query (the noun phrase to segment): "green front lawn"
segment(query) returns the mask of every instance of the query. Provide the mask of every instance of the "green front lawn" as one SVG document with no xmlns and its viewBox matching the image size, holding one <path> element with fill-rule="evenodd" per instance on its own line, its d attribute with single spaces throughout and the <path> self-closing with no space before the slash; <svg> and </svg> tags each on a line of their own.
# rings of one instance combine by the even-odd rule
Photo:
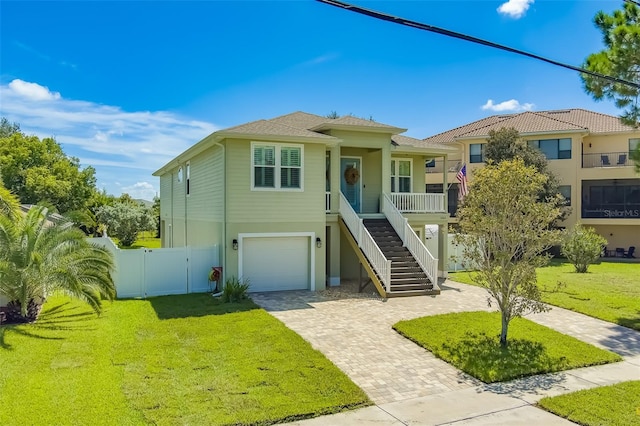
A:
<svg viewBox="0 0 640 426">
<path fill-rule="evenodd" d="M 605 262 L 589 266 L 589 273 L 581 274 L 575 273 L 573 265 L 564 261 L 554 259 L 549 266 L 537 269 L 538 283 L 541 289 L 544 302 L 634 329 L 640 330 L 640 264 Z M 467 272 L 449 273 L 450 280 L 470 284 L 474 284 Z M 554 291 L 559 281 L 564 285 L 559 290 Z"/>
<path fill-rule="evenodd" d="M 291 419 L 315 416 L 369 404 L 366 395 L 326 358 L 279 321 L 249 301 L 237 304 L 221 304 L 207 293 L 136 300 L 116 301 L 107 305 L 102 317 L 96 317 L 86 305 L 59 297 L 49 299 L 38 322 L 32 325 L 0 326 L 0 424 L 152 424 L 270 424 Z"/>
<path fill-rule="evenodd" d="M 630 381 L 608 386 L 579 391 L 554 397 L 546 397 L 539 401 L 538 405 L 551 412 L 576 423 L 589 426 L 603 425 L 622 426 L 640 425 L 640 381 Z"/>
<path fill-rule="evenodd" d="M 596 347 L 523 318 L 515 318 L 510 322 L 507 348 L 501 348 L 499 341 L 501 326 L 500 314 L 496 312 L 465 312 L 431 316 L 398 322 L 393 326 L 396 331 L 430 351 L 436 356 L 469 374 L 487 383 L 505 381 L 525 376 L 566 370 L 586 366 L 620 361 L 621 357 L 616 354 Z"/>
</svg>

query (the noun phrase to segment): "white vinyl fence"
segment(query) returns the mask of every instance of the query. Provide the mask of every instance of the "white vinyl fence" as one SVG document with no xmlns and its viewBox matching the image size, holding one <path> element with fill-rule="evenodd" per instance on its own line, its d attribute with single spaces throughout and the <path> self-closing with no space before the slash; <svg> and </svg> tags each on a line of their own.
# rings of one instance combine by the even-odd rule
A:
<svg viewBox="0 0 640 426">
<path fill-rule="evenodd" d="M 92 238 L 91 241 L 107 248 L 114 253 L 116 269 L 112 276 L 116 285 L 117 298 L 141 298 L 164 295 L 206 292 L 210 290 L 208 279 L 208 274 L 212 267 L 221 265 L 218 246 L 195 248 L 190 246 L 175 248 L 121 250 L 108 238 Z"/>
<path fill-rule="evenodd" d="M 447 263 L 449 272 L 461 271 L 466 269 L 462 266 L 463 253 L 463 247 L 454 243 L 455 234 L 448 234 L 448 261 Z M 438 237 L 437 226 L 434 233 L 427 225 L 426 230 L 426 238 L 425 245 L 431 252 L 436 253 L 438 252 Z"/>
</svg>

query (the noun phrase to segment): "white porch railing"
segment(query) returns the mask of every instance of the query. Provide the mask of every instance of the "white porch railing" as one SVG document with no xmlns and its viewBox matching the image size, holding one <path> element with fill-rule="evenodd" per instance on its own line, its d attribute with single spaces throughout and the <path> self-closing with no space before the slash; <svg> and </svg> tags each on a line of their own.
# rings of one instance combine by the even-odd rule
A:
<svg viewBox="0 0 640 426">
<path fill-rule="evenodd" d="M 359 246 L 380 278 L 387 292 L 390 291 L 391 275 L 391 261 L 386 258 L 366 228 L 364 227 L 363 220 L 358 216 L 342 193 L 340 195 L 340 207 L 339 211 L 342 218 Z"/>
<path fill-rule="evenodd" d="M 325 209 L 326 213 L 329 213 L 331 210 L 331 192 L 327 191 L 325 197 Z"/>
<path fill-rule="evenodd" d="M 392 200 L 387 194 L 383 194 L 383 204 L 382 208 L 383 212 L 395 230 L 402 240 L 404 245 L 412 254 L 427 276 L 431 281 L 436 288 L 437 286 L 437 273 L 438 261 L 429 251 L 420 239 L 409 225 L 407 220 L 396 207 Z"/>
<path fill-rule="evenodd" d="M 407 213 L 442 213 L 446 212 L 445 199 L 445 194 L 427 193 L 390 193 L 390 199 L 393 204 L 400 212 Z"/>
</svg>

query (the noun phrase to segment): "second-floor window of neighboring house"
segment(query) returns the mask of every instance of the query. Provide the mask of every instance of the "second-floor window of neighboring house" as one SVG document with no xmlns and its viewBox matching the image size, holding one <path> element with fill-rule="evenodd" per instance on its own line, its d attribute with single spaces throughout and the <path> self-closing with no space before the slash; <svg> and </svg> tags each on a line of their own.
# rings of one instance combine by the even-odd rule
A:
<svg viewBox="0 0 640 426">
<path fill-rule="evenodd" d="M 558 191 L 565 199 L 565 205 L 570 206 L 571 204 L 571 186 L 569 185 L 561 185 L 558 187 Z"/>
<path fill-rule="evenodd" d="M 392 159 L 391 164 L 391 192 L 403 192 L 407 193 L 411 192 L 411 182 L 412 162 L 411 160 L 397 159 Z"/>
<path fill-rule="evenodd" d="M 274 189 L 279 190 L 302 189 L 302 160 L 303 150 L 302 146 L 296 146 L 272 144 L 252 143 L 252 172 L 253 176 L 252 189 Z"/>
<path fill-rule="evenodd" d="M 631 153 L 640 147 L 640 138 L 631 138 L 633 139 L 629 139 L 629 153 Z"/>
<path fill-rule="evenodd" d="M 186 194 L 189 195 L 190 195 L 190 162 L 187 162 L 186 165 Z"/>
<path fill-rule="evenodd" d="M 481 163 L 485 161 L 484 155 L 485 149 L 485 144 L 483 143 L 479 143 L 477 144 L 470 144 L 470 158 L 469 162 L 472 163 Z"/>
<path fill-rule="evenodd" d="M 548 160 L 559 159 L 571 159 L 571 146 L 572 142 L 571 138 L 563 138 L 561 139 L 556 139 L 534 140 L 528 141 L 529 145 L 540 150 Z"/>
</svg>

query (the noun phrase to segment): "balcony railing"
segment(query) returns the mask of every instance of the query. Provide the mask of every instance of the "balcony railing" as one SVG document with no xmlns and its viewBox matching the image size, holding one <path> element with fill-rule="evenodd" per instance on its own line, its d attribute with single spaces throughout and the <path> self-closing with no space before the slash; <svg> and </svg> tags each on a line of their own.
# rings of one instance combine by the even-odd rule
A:
<svg viewBox="0 0 640 426">
<path fill-rule="evenodd" d="M 442 173 L 444 170 L 444 160 L 433 160 L 426 163 L 426 173 Z M 461 160 L 448 160 L 446 163 L 448 171 L 451 173 L 457 173 L 461 167 L 462 163 Z"/>
<path fill-rule="evenodd" d="M 392 193 L 388 196 L 396 208 L 403 213 L 442 213 L 446 212 L 445 205 L 445 195 L 436 193 Z"/>
<path fill-rule="evenodd" d="M 608 152 L 606 153 L 590 153 L 582 155 L 582 168 L 597 168 L 620 167 L 634 166 L 634 162 L 629 157 L 629 152 Z"/>
<path fill-rule="evenodd" d="M 582 218 L 595 218 L 618 219 L 640 219 L 640 203 L 631 203 L 619 204 L 607 203 L 609 204 L 595 205 L 594 204 L 588 205 L 583 205 L 582 212 Z"/>
</svg>

